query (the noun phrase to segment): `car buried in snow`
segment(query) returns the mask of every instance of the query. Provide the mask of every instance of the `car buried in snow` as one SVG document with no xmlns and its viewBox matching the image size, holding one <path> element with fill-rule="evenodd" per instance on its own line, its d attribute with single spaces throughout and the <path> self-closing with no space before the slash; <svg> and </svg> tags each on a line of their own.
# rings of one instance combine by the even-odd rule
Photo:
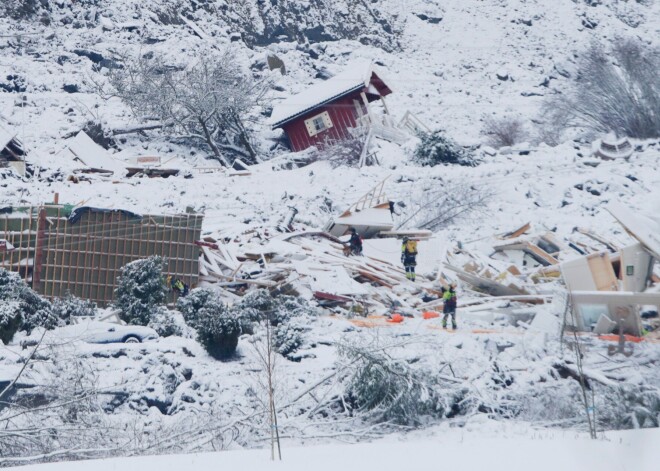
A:
<svg viewBox="0 0 660 471">
<path fill-rule="evenodd" d="M 88 320 L 75 324 L 55 329 L 46 333 L 46 339 L 57 342 L 81 340 L 87 343 L 99 344 L 120 343 L 141 343 L 145 341 L 158 339 L 159 335 L 155 330 L 149 327 L 129 325 L 122 325 L 114 323 Z"/>
</svg>

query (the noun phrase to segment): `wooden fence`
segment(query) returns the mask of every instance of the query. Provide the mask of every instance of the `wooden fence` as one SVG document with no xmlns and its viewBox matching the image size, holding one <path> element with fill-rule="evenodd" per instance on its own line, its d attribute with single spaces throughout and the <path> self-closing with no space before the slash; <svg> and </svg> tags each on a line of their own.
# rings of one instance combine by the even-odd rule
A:
<svg viewBox="0 0 660 471">
<path fill-rule="evenodd" d="M 113 300 L 118 277 L 123 266 L 133 261 L 155 255 L 161 255 L 167 262 L 164 274 L 178 278 L 192 287 L 197 284 L 199 273 L 199 247 L 194 244 L 201 237 L 202 215 L 190 214 L 172 216 L 160 215 L 144 215 L 136 217 L 124 212 L 85 212 L 75 223 L 68 220 L 69 212 L 63 206 L 44 206 L 37 208 L 27 208 L 25 212 L 0 216 L 0 238 L 4 237 L 15 247 L 14 251 L 4 254 L 0 253 L 0 266 L 17 272 L 40 293 L 49 298 L 64 296 L 68 293 L 104 306 Z"/>
</svg>

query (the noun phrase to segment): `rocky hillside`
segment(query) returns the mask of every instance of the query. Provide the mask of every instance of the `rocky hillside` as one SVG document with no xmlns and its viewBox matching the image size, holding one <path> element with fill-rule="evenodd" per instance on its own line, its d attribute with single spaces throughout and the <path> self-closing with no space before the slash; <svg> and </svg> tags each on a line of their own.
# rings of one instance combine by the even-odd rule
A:
<svg viewBox="0 0 660 471">
<path fill-rule="evenodd" d="M 501 0 L 496 2 L 411 0 L 404 3 L 390 0 L 350 1 L 259 1 L 229 2 L 209 0 L 107 0 L 21 0 L 7 7 L 0 21 L 0 112 L 19 132 L 35 159 L 54 166 L 47 156 L 61 146 L 61 138 L 80 129 L 88 121 L 99 121 L 109 128 L 135 124 L 135 118 L 121 101 L 94 93 L 110 70 L 121 67 L 124 57 L 162 55 L 171 66 L 182 66 L 199 51 L 232 48 L 245 72 L 273 78 L 272 101 L 304 89 L 308 84 L 340 71 L 350 62 L 364 57 L 385 65 L 396 90 L 391 100 L 393 113 L 399 116 L 410 109 L 431 127 L 443 127 L 462 143 L 478 143 L 484 116 L 511 114 L 524 118 L 533 136 L 545 120 L 538 112 L 544 97 L 562 90 L 575 72 L 575 59 L 593 40 L 607 44 L 623 37 L 634 37 L 651 44 L 657 37 L 658 2 L 602 0 L 559 0 L 551 3 L 539 0 Z M 265 116 L 255 127 L 264 157 L 268 157 L 274 135 L 268 129 Z M 158 132 L 144 138 L 129 138 L 118 147 L 163 146 Z M 266 55 L 273 54 L 283 60 L 287 75 L 267 71 Z"/>
</svg>

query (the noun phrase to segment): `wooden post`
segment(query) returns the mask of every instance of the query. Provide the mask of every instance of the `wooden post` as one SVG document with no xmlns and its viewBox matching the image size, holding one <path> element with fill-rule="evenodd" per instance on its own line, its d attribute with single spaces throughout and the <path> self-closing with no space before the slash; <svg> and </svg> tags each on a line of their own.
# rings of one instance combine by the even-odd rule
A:
<svg viewBox="0 0 660 471">
<path fill-rule="evenodd" d="M 57 191 L 54 195 L 53 202 L 56 205 L 60 204 L 59 203 L 59 194 Z"/>
<path fill-rule="evenodd" d="M 33 287 L 37 292 L 41 293 L 41 272 L 43 264 L 43 246 L 45 242 L 46 234 L 46 226 L 47 222 L 46 215 L 46 211 L 45 207 L 40 207 L 38 212 L 37 235 L 33 273 Z"/>
<path fill-rule="evenodd" d="M 386 114 L 389 115 L 390 115 L 389 110 L 386 104 L 385 97 L 383 96 L 380 97 L 381 101 Z"/>
<path fill-rule="evenodd" d="M 369 122 L 371 125 L 372 117 L 371 111 L 368 100 L 364 91 L 363 90 L 360 94 L 365 105 Z"/>
</svg>

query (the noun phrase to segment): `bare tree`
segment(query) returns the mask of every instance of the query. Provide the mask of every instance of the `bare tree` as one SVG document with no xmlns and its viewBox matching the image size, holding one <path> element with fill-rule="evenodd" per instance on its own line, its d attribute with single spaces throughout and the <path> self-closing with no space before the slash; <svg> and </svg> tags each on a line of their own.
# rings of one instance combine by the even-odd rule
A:
<svg viewBox="0 0 660 471">
<path fill-rule="evenodd" d="M 321 160 L 328 161 L 333 168 L 341 166 L 356 167 L 360 165 L 362 156 L 364 152 L 368 153 L 368 148 L 370 144 L 370 140 L 367 133 L 364 132 L 353 135 L 348 135 L 341 139 L 335 139 L 326 141 L 320 149 L 314 153 L 313 160 Z M 375 163 L 370 161 L 367 163 Z"/>
<path fill-rule="evenodd" d="M 114 449 L 119 448 L 120 434 L 116 433 L 114 442 L 100 439 L 111 435 L 111 427 L 106 422 L 98 400 L 97 376 L 87 361 L 79 357 L 65 345 L 44 345 L 40 340 L 27 358 L 23 359 L 23 367 L 12 384 L 2 392 L 0 407 L 0 458 L 0 465 L 52 460 L 64 457 L 79 459 L 104 455 Z M 42 363 L 39 368 L 41 375 L 47 372 L 47 381 L 21 392 L 15 388 L 20 377 L 30 376 L 29 370 L 38 362 Z"/>
<path fill-rule="evenodd" d="M 413 227 L 435 231 L 448 226 L 462 219 L 471 217 L 483 210 L 492 196 L 490 189 L 486 187 L 469 186 L 464 184 L 434 182 L 426 185 L 420 185 L 421 192 L 409 205 L 410 209 L 399 224 L 399 228 Z"/>
<path fill-rule="evenodd" d="M 258 387 L 264 395 L 262 402 L 268 414 L 268 423 L 270 431 L 271 460 L 275 460 L 275 452 L 276 448 L 279 461 L 281 459 L 280 432 L 278 427 L 277 410 L 275 397 L 276 391 L 276 381 L 275 377 L 276 365 L 276 361 L 279 354 L 274 339 L 274 326 L 271 318 L 272 310 L 264 313 L 262 321 L 264 328 L 264 332 L 260 335 L 254 335 L 251 339 L 251 343 L 261 370 L 261 374 L 257 377 Z"/>
<path fill-rule="evenodd" d="M 154 117 L 160 120 L 164 128 L 168 129 L 178 137 L 192 138 L 206 144 L 216 159 L 227 165 L 231 164 L 227 156 L 237 156 L 249 163 L 257 163 L 259 159 L 250 132 L 250 125 L 259 108 L 264 105 L 269 86 L 268 80 L 257 80 L 241 71 L 234 54 L 228 49 L 221 53 L 207 51 L 197 56 L 188 64 L 178 67 L 167 64 L 162 57 L 143 55 L 133 59 L 125 59 L 123 69 L 112 69 L 109 79 L 119 97 L 127 103 L 138 118 Z"/>
<path fill-rule="evenodd" d="M 496 148 L 508 146 L 512 146 L 525 140 L 527 135 L 523 121 L 519 118 L 514 116 L 505 116 L 498 118 L 488 116 L 483 119 L 482 135 L 487 137 L 488 144 Z"/>
<path fill-rule="evenodd" d="M 545 110 L 551 121 L 561 121 L 568 118 L 568 126 L 582 127 L 595 132 L 615 131 L 620 134 L 635 138 L 654 138 L 660 136 L 660 77 L 658 73 L 660 69 L 660 47 L 644 45 L 635 40 L 625 39 L 616 42 L 610 51 L 595 43 L 583 53 L 578 63 L 578 74 L 569 93 L 558 95 L 552 98 L 546 103 Z"/>
</svg>

